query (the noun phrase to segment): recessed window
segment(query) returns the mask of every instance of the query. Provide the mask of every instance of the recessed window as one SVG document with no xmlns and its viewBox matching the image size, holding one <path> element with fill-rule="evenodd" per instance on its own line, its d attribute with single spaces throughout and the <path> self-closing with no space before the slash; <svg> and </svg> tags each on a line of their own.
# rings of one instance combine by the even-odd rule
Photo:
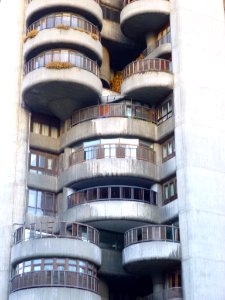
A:
<svg viewBox="0 0 225 300">
<path fill-rule="evenodd" d="M 50 216 L 54 216 L 56 212 L 56 205 L 55 194 L 53 193 L 48 192 L 29 189 L 28 191 L 27 210 L 28 213 L 33 214 L 37 216 L 43 216 L 45 215 Z"/>
<path fill-rule="evenodd" d="M 177 197 L 177 185 L 176 178 L 172 178 L 172 179 L 168 181 L 163 184 L 163 204 L 166 204 L 176 199 Z"/>
<path fill-rule="evenodd" d="M 162 145 L 162 161 L 164 162 L 175 156 L 175 142 L 174 137 L 171 137 L 171 138 L 165 141 Z"/>
<path fill-rule="evenodd" d="M 42 115 L 37 115 L 32 115 L 31 120 L 31 132 L 37 134 L 43 135 L 44 136 L 48 136 L 54 138 L 58 138 L 59 134 L 59 130 L 60 126 L 59 121 L 55 118 L 49 117 Z M 51 57 L 51 53 L 48 53 L 47 55 L 47 59 Z"/>
<path fill-rule="evenodd" d="M 170 96 L 168 99 L 157 108 L 157 123 L 160 124 L 162 123 L 171 117 L 172 117 L 173 113 L 173 106 L 172 99 Z"/>
<path fill-rule="evenodd" d="M 55 175 L 57 174 L 58 164 L 58 156 L 56 155 L 51 154 L 43 152 L 32 150 L 30 150 L 30 162 L 29 169 L 30 173 L 40 174 L 47 175 Z"/>
</svg>

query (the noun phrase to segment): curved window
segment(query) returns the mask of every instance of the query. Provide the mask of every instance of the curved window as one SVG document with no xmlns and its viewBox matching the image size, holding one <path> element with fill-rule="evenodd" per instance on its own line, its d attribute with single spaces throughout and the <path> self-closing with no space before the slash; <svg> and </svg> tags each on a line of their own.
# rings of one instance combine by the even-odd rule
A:
<svg viewBox="0 0 225 300">
<path fill-rule="evenodd" d="M 97 276 L 97 269 L 95 265 L 94 264 L 87 261 L 77 259 L 65 258 L 36 258 L 34 259 L 25 261 L 20 263 L 16 265 L 13 271 L 13 275 L 17 275 L 29 272 L 44 271 L 67 271 L 76 272 L 89 275 L 95 277 Z"/>
</svg>

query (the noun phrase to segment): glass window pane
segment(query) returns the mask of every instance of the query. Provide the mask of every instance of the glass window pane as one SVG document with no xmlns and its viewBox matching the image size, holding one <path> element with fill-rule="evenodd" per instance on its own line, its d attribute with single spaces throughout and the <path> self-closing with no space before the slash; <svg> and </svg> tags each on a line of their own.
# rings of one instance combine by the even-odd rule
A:
<svg viewBox="0 0 225 300">
<path fill-rule="evenodd" d="M 28 195 L 28 206 L 32 207 L 36 207 L 36 191 L 34 190 L 29 190 Z"/>
<path fill-rule="evenodd" d="M 142 190 L 138 188 L 135 188 L 133 189 L 134 193 L 134 199 L 141 200 L 142 200 L 142 198 L 143 190 Z"/>
<path fill-rule="evenodd" d="M 163 158 L 166 158 L 167 156 L 167 144 L 164 144 L 163 147 Z"/>
<path fill-rule="evenodd" d="M 43 192 L 39 191 L 37 193 L 37 208 L 42 208 L 44 205 L 44 196 Z"/>
<path fill-rule="evenodd" d="M 31 153 L 30 158 L 30 166 L 36 167 L 37 166 L 37 162 L 36 161 L 37 155 L 33 153 Z"/>
<path fill-rule="evenodd" d="M 58 136 L 58 129 L 55 127 L 51 127 L 51 137 L 53 138 L 57 138 Z"/>
<path fill-rule="evenodd" d="M 35 265 L 34 267 L 34 271 L 41 271 L 41 265 Z"/>
<path fill-rule="evenodd" d="M 27 266 L 25 267 L 24 268 L 24 272 L 31 272 L 31 266 Z"/>
<path fill-rule="evenodd" d="M 49 126 L 48 125 L 42 124 L 42 135 L 47 136 L 49 136 Z"/>
<path fill-rule="evenodd" d="M 170 182 L 170 195 L 172 198 L 175 194 L 174 185 L 173 181 L 171 184 Z"/>
<path fill-rule="evenodd" d="M 164 188 L 164 199 L 168 199 L 169 197 L 169 192 L 168 185 L 165 185 Z"/>
<path fill-rule="evenodd" d="M 100 197 L 98 198 L 103 199 L 108 199 L 108 187 L 104 187 L 106 188 L 100 188 L 99 190 L 100 196 L 99 194 Z"/>
<path fill-rule="evenodd" d="M 77 270 L 76 266 L 73 266 L 69 265 L 68 267 L 68 271 L 76 272 Z"/>
<path fill-rule="evenodd" d="M 173 151 L 172 142 L 171 140 L 169 143 L 168 141 L 168 155 L 171 155 Z"/>
<path fill-rule="evenodd" d="M 33 122 L 33 127 L 32 125 L 33 129 L 33 133 L 40 134 L 41 131 L 40 128 L 41 127 L 39 123 L 35 122 Z"/>
<path fill-rule="evenodd" d="M 53 270 L 53 265 L 44 265 L 44 270 Z"/>
<path fill-rule="evenodd" d="M 35 259 L 34 261 L 33 259 L 33 264 L 41 264 L 41 259 Z"/>
<path fill-rule="evenodd" d="M 123 196 L 122 197 L 126 199 L 131 199 L 131 188 L 129 187 L 125 187 L 123 188 L 122 189 L 122 194 Z"/>
<path fill-rule="evenodd" d="M 45 157 L 41 155 L 39 155 L 39 167 L 41 168 L 45 168 Z"/>
<path fill-rule="evenodd" d="M 53 158 L 47 158 L 47 168 L 48 170 L 52 170 L 53 168 Z"/>
</svg>

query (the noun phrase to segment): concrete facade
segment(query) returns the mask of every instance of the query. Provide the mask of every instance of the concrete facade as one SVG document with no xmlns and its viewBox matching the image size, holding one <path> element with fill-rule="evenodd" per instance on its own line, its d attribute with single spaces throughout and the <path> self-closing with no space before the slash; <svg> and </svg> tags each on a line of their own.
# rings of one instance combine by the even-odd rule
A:
<svg viewBox="0 0 225 300">
<path fill-rule="evenodd" d="M 0 113 L 0 129 L 2 141 L 0 160 L 0 237 L 0 300 L 66 299 L 91 300 L 142 300 L 146 299 L 169 300 L 225 300 L 225 247 L 223 241 L 225 234 L 225 157 L 225 138 L 223 71 L 225 66 L 224 49 L 225 42 L 224 11 L 222 0 L 141 0 L 132 1 L 128 0 L 0 0 L 0 37 L 3 42 L 0 48 L 2 61 L 0 73 L 1 90 Z M 26 31 L 35 22 L 46 29 Z M 71 15 L 75 15 L 71 28 L 63 28 Z M 43 24 L 45 17 L 52 14 L 56 17 Z M 81 27 L 75 22 L 85 20 Z M 10 15 L 10 26 L 6 27 Z"/>
<path fill-rule="evenodd" d="M 174 91 L 175 111 L 175 125 L 177 172 L 179 203 L 179 221 L 181 230 L 182 262 L 184 293 L 184 298 L 192 300 L 203 299 L 224 299 L 225 288 L 220 278 L 225 278 L 224 244 L 221 239 L 225 233 L 225 220 L 223 196 L 224 192 L 225 167 L 223 151 L 225 147 L 224 133 L 225 125 L 223 114 L 224 100 L 223 78 L 222 74 L 224 67 L 224 18 L 222 1 L 200 1 L 196 2 L 183 0 L 179 1 L 174 0 L 172 4 L 171 18 L 172 34 L 172 48 L 175 87 Z M 209 45 L 205 42 L 206 36 L 214 36 Z M 213 106 L 213 115 L 210 107 Z M 215 48 L 213 40 L 217 43 Z M 205 61 L 209 62 L 206 67 Z"/>
</svg>

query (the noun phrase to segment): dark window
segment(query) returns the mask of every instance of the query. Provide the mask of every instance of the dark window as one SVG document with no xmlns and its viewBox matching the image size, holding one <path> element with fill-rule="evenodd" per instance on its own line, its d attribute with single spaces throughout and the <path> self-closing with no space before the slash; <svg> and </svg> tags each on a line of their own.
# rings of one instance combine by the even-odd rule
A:
<svg viewBox="0 0 225 300">
<path fill-rule="evenodd" d="M 29 169 L 30 173 L 40 174 L 47 175 L 55 175 L 57 174 L 58 164 L 58 156 L 44 152 L 37 151 L 33 150 L 30 150 L 30 160 Z"/>
<path fill-rule="evenodd" d="M 120 187 L 111 187 L 111 198 L 118 198 L 119 200 L 120 196 Z"/>
</svg>

